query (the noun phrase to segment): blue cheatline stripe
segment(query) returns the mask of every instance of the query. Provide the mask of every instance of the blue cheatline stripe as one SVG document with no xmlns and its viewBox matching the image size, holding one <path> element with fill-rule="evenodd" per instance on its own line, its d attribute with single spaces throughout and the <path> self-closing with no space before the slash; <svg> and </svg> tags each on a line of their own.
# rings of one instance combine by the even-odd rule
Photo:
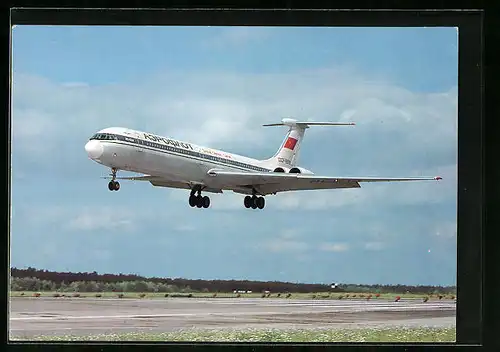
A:
<svg viewBox="0 0 500 352">
<path fill-rule="evenodd" d="M 197 152 L 193 150 L 180 148 L 145 140 L 113 134 L 106 133 L 102 133 L 90 138 L 117 144 L 132 146 L 139 146 L 145 149 L 177 156 L 181 156 L 196 160 L 202 159 L 218 165 L 232 167 L 247 171 L 253 171 L 270 172 L 272 170 L 236 161 L 224 159 L 218 157 Z"/>
</svg>

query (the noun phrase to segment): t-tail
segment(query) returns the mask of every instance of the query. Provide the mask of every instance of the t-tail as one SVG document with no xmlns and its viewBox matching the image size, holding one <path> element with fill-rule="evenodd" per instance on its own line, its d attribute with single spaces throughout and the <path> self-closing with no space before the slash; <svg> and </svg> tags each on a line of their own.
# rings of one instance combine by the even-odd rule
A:
<svg viewBox="0 0 500 352">
<path fill-rule="evenodd" d="M 274 156 L 268 159 L 263 161 L 265 164 L 277 167 L 285 167 L 289 168 L 297 165 L 301 143 L 304 137 L 305 130 L 311 126 L 331 126 L 352 125 L 356 124 L 352 122 L 304 122 L 289 118 L 284 118 L 281 123 L 265 124 L 262 126 L 288 126 L 289 128 L 288 132 L 280 147 Z"/>
</svg>

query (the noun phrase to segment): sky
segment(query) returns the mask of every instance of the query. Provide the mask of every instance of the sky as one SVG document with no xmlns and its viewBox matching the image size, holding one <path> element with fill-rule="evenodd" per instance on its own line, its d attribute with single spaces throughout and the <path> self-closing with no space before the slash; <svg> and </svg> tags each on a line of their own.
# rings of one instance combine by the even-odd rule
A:
<svg viewBox="0 0 500 352">
<path fill-rule="evenodd" d="M 456 285 L 457 119 L 458 50 L 456 28 L 152 27 L 16 26 L 12 32 L 12 167 L 11 266 L 63 271 L 96 271 L 100 273 L 133 273 L 145 276 L 215 279 L 238 279 L 320 283 Z M 360 189 L 292 192 L 267 197 L 265 210 L 244 209 L 243 196 L 229 192 L 212 196 L 210 209 L 191 208 L 188 204 L 189 191 L 155 187 L 146 182 L 122 181 L 120 192 L 108 192 L 106 176 L 110 170 L 88 159 L 83 146 L 96 131 L 111 126 L 127 127 L 261 159 L 274 155 L 286 133 L 285 127 L 261 127 L 265 123 L 278 122 L 284 117 L 321 121 L 353 121 L 357 126 L 308 128 L 300 150 L 299 165 L 322 176 L 443 176 L 443 181 L 362 184 Z"/>
</svg>

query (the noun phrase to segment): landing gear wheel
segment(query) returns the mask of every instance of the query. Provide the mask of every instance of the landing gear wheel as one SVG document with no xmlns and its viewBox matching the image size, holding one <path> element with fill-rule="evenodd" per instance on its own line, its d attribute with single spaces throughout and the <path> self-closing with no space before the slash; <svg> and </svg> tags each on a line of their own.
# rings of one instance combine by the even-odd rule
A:
<svg viewBox="0 0 500 352">
<path fill-rule="evenodd" d="M 115 181 L 110 181 L 108 184 L 108 189 L 111 191 L 118 191 L 120 189 L 120 185 L 119 182 Z"/>
<path fill-rule="evenodd" d="M 246 209 L 247 207 L 247 209 L 251 207 L 252 203 L 252 197 L 248 196 L 247 195 L 244 199 L 244 205 Z"/>
<path fill-rule="evenodd" d="M 210 205 L 210 198 L 207 196 L 202 196 L 201 194 L 202 188 L 199 186 L 194 186 L 191 190 L 189 198 L 189 204 L 191 207 L 204 208 L 208 208 Z"/>
<path fill-rule="evenodd" d="M 197 201 L 196 205 L 198 208 L 202 208 L 203 206 L 203 197 L 201 195 L 197 195 L 199 196 L 196 196 L 196 203 Z"/>
<path fill-rule="evenodd" d="M 251 207 L 252 209 L 256 209 L 257 207 L 257 199 L 259 199 L 255 196 L 254 195 L 251 199 L 252 203 L 251 202 Z"/>
<path fill-rule="evenodd" d="M 244 204 L 245 208 L 259 209 L 263 209 L 265 206 L 265 198 L 263 197 L 259 197 L 255 195 L 253 196 L 245 196 L 244 200 Z"/>
<path fill-rule="evenodd" d="M 210 198 L 207 196 L 205 196 L 202 198 L 202 202 L 203 208 L 208 208 L 210 205 Z"/>
<path fill-rule="evenodd" d="M 191 207 L 195 207 L 197 204 L 197 197 L 194 195 L 190 195 L 189 200 L 189 204 Z"/>
<path fill-rule="evenodd" d="M 263 209 L 265 206 L 265 201 L 264 197 L 259 197 L 255 199 L 255 202 L 257 206 L 259 209 Z"/>
</svg>

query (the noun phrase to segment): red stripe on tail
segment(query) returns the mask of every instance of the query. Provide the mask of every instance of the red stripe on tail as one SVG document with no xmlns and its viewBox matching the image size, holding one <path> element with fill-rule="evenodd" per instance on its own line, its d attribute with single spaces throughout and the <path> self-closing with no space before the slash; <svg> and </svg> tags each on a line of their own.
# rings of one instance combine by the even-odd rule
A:
<svg viewBox="0 0 500 352">
<path fill-rule="evenodd" d="M 284 148 L 286 148 L 292 150 L 295 148 L 297 141 L 297 139 L 290 137 L 289 137 L 286 142 L 284 146 Z"/>
</svg>

